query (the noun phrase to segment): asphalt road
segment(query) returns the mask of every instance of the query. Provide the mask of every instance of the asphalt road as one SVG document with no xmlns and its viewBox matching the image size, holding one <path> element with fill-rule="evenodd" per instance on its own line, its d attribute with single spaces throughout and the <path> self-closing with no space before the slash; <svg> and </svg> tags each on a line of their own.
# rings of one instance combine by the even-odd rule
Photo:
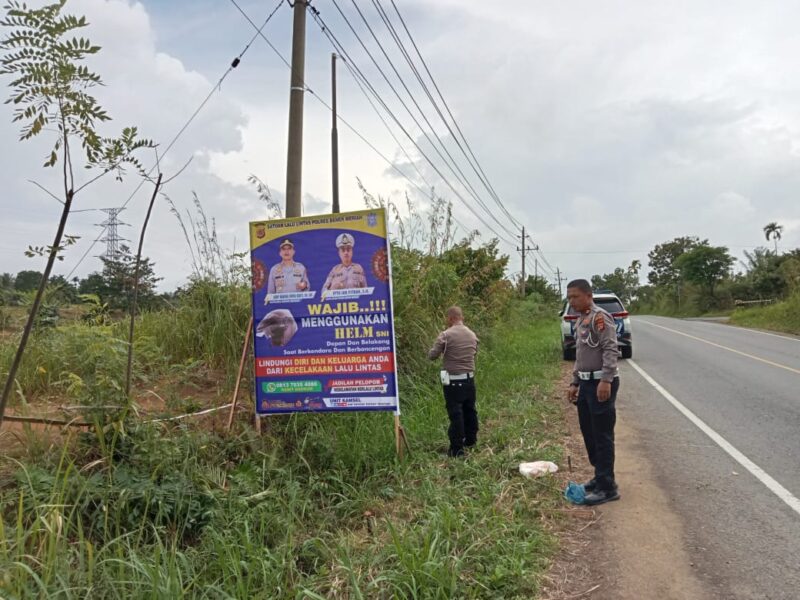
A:
<svg viewBox="0 0 800 600">
<path fill-rule="evenodd" d="M 716 598 L 800 599 L 800 377 L 800 338 L 773 335 L 712 322 L 690 321 L 645 316 L 633 319 L 634 361 L 623 361 L 618 415 L 644 439 L 641 450 L 651 465 L 662 490 L 666 493 L 670 507 L 682 520 L 692 567 Z M 668 400 L 641 371 L 662 387 L 664 391 L 694 415 L 694 421 Z M 698 418 L 717 437 L 714 441 L 697 422 Z M 624 501 L 625 481 L 620 482 Z M 738 455 L 747 466 L 730 455 Z"/>
</svg>

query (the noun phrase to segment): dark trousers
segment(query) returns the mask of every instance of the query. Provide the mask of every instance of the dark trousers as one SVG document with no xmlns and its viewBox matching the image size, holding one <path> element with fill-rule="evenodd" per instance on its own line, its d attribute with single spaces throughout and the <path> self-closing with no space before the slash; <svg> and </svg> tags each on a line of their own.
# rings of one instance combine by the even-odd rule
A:
<svg viewBox="0 0 800 600">
<path fill-rule="evenodd" d="M 614 428 L 616 420 L 615 402 L 619 386 L 619 378 L 614 378 L 612 385 L 611 397 L 606 402 L 600 402 L 597 397 L 597 387 L 600 380 L 584 381 L 580 382 L 577 406 L 580 426 L 590 463 L 595 467 L 595 478 L 598 489 L 609 490 L 616 487 L 614 468 L 615 451 L 614 444 Z"/>
<path fill-rule="evenodd" d="M 450 444 L 448 453 L 452 456 L 462 455 L 465 446 L 473 446 L 476 442 L 479 428 L 478 417 L 476 410 L 476 391 L 474 379 L 452 381 L 449 385 L 443 385 L 446 407 L 450 422 L 448 433 Z"/>
</svg>

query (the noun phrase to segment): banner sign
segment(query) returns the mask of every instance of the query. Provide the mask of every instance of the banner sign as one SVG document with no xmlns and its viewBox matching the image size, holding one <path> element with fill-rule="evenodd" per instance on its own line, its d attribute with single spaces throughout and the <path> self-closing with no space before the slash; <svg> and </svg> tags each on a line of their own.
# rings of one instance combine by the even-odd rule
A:
<svg viewBox="0 0 800 600">
<path fill-rule="evenodd" d="M 399 411 L 397 386 L 389 252 L 385 209 L 363 211 L 250 223 L 256 389 L 257 413 L 264 414 L 303 412 L 360 411 Z"/>
</svg>

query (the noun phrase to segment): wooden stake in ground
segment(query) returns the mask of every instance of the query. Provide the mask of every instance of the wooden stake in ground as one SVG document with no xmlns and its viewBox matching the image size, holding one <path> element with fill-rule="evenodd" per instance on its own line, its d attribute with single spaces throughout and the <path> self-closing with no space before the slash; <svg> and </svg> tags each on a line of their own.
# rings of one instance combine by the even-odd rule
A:
<svg viewBox="0 0 800 600">
<path fill-rule="evenodd" d="M 396 449 L 396 453 L 401 460 L 403 457 L 403 450 L 401 440 L 401 432 L 400 434 L 401 427 L 400 422 L 400 418 L 399 414 L 395 414 L 394 417 L 395 443 Z"/>
<path fill-rule="evenodd" d="M 409 456 L 411 452 L 405 431 L 400 422 L 400 414 L 394 414 L 395 443 L 397 456 L 402 460 L 404 457 L 404 449 L 408 451 Z"/>
<path fill-rule="evenodd" d="M 249 347 L 249 342 L 253 327 L 254 321 L 253 317 L 251 316 L 248 323 L 246 334 L 244 342 L 234 390 L 231 405 L 229 416 L 226 429 L 229 431 L 231 430 L 238 399 L 238 395 L 241 381 L 243 375 L 244 367 Z"/>
</svg>

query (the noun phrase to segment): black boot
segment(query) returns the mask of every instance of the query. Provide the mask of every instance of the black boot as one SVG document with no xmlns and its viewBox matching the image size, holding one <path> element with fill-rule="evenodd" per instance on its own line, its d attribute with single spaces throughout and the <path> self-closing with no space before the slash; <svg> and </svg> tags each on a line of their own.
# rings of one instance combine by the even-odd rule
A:
<svg viewBox="0 0 800 600">
<path fill-rule="evenodd" d="M 611 489 L 596 489 L 593 491 L 586 494 L 584 500 L 584 504 L 589 506 L 602 504 L 611 501 L 620 500 L 620 495 L 616 487 Z"/>
</svg>

